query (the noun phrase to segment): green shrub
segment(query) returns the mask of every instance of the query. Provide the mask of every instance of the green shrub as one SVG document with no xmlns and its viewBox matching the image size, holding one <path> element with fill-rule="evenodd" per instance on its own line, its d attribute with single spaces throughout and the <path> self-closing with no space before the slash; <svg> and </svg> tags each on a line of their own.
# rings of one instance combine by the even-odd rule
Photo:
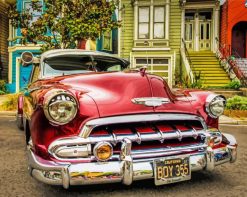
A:
<svg viewBox="0 0 247 197">
<path fill-rule="evenodd" d="M 234 80 L 230 82 L 224 87 L 227 89 L 232 89 L 239 90 L 239 89 L 241 86 L 241 84 L 239 80 Z"/>
<path fill-rule="evenodd" d="M 7 92 L 6 85 L 6 84 L 4 80 L 0 80 L 0 92 L 1 92 L 4 93 L 2 92 L 6 93 Z M 0 94 L 1 94 L 2 93 L 0 93 Z"/>
<path fill-rule="evenodd" d="M 234 97 L 227 99 L 226 109 L 233 110 L 247 110 L 247 97 L 238 96 L 234 96 Z"/>
</svg>

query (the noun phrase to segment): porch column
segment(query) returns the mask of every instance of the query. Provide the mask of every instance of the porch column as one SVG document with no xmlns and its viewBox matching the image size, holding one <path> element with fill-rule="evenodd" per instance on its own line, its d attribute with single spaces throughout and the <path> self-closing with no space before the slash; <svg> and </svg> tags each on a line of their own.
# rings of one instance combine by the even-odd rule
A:
<svg viewBox="0 0 247 197">
<path fill-rule="evenodd" d="M 170 19 L 170 0 L 167 0 L 166 3 L 166 21 L 165 26 L 166 24 L 165 31 L 165 39 L 167 39 L 168 41 L 169 37 L 169 33 Z"/>
<path fill-rule="evenodd" d="M 182 13 L 181 11 L 181 48 L 185 48 L 184 47 L 182 40 L 183 39 L 184 39 L 185 25 L 185 10 L 183 6 L 181 9 Z"/>
<path fill-rule="evenodd" d="M 219 40 L 219 19 L 220 21 L 219 14 L 220 8 L 218 4 L 217 4 L 214 10 L 214 32 L 213 43 L 213 47 L 212 47 L 214 54 L 217 50 L 218 46 L 218 44 L 215 39 L 217 37 Z"/>
<path fill-rule="evenodd" d="M 135 28 L 134 33 L 134 39 L 137 40 L 138 36 L 138 1 L 135 1 L 134 6 L 134 30 Z"/>
<path fill-rule="evenodd" d="M 194 47 L 195 51 L 199 51 L 199 14 L 198 9 L 195 14 L 195 30 L 194 43 Z"/>
</svg>

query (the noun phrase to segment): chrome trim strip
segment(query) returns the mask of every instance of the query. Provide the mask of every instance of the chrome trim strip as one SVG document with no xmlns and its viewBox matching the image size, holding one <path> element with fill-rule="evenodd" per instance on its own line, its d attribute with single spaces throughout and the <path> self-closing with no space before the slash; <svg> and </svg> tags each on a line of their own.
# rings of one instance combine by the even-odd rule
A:
<svg viewBox="0 0 247 197">
<path fill-rule="evenodd" d="M 146 122 L 174 120 L 197 120 L 201 122 L 204 129 L 205 131 L 207 128 L 207 126 L 202 118 L 198 116 L 189 114 L 183 114 L 179 113 L 179 114 L 176 113 L 172 114 L 156 113 L 154 114 L 143 114 L 131 115 L 119 116 L 100 118 L 91 120 L 86 123 L 85 124 L 82 128 L 80 132 L 79 136 L 85 138 L 89 137 L 90 134 L 93 129 L 98 126 L 105 125 L 113 124 L 130 123 Z"/>
<path fill-rule="evenodd" d="M 134 134 L 124 135 L 115 135 L 115 138 L 111 135 L 97 136 L 91 136 L 87 138 L 76 137 L 70 138 L 72 137 L 66 138 L 62 138 L 55 141 L 50 144 L 48 148 L 49 153 L 53 155 L 53 154 L 58 148 L 66 146 L 78 145 L 78 146 L 82 145 L 95 144 L 102 141 L 111 143 L 115 144 L 121 142 L 126 138 L 133 142 L 138 142 L 138 140 L 144 141 L 148 141 L 152 140 L 153 141 L 157 140 L 157 141 L 173 139 L 178 139 L 178 135 L 176 132 L 168 133 L 163 133 L 162 136 L 162 140 L 160 132 L 155 132 L 157 133 L 150 133 L 140 134 L 139 132 L 139 135 L 132 133 Z M 181 132 L 180 136 L 183 138 L 189 137 L 193 137 L 194 132 L 192 130 L 188 131 Z M 209 135 L 203 130 L 199 130 L 198 132 L 197 130 L 198 136 L 204 137 L 206 138 Z"/>
</svg>

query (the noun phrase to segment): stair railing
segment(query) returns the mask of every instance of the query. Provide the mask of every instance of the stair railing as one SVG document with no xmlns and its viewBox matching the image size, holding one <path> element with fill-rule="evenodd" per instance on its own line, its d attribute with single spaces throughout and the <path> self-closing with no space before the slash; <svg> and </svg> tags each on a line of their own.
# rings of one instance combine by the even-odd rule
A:
<svg viewBox="0 0 247 197">
<path fill-rule="evenodd" d="M 182 39 L 182 44 L 183 44 L 181 48 L 181 53 L 182 59 L 184 63 L 186 70 L 187 74 L 190 78 L 190 80 L 193 84 L 194 80 L 194 76 L 193 72 L 191 68 L 193 68 L 193 64 L 190 57 L 186 44 L 183 38 Z"/>
<path fill-rule="evenodd" d="M 232 58 L 231 54 L 230 49 L 225 46 L 221 43 L 220 43 L 218 38 L 216 37 L 215 39 L 218 46 L 218 48 L 216 54 L 220 61 L 222 65 L 229 75 L 231 79 L 234 79 L 236 77 L 241 81 L 242 85 L 247 86 L 247 79 L 240 69 L 239 68 L 237 64 L 237 63 L 234 58 Z M 240 57 L 238 54 L 237 55 Z"/>
</svg>

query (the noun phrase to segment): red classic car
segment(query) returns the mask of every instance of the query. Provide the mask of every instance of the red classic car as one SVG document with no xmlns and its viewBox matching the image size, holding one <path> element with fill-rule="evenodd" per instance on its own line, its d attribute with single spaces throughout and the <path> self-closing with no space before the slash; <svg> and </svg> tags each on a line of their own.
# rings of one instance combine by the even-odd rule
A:
<svg viewBox="0 0 247 197">
<path fill-rule="evenodd" d="M 153 75 L 147 73 L 145 68 L 134 70 L 128 69 L 129 63 L 125 60 L 105 53 L 79 50 L 53 50 L 42 54 L 39 66 L 34 66 L 31 78 L 32 82 L 24 94 L 19 98 L 18 111 L 18 127 L 24 127 L 26 137 L 28 158 L 30 174 L 38 180 L 51 185 L 62 185 L 65 189 L 72 185 L 79 185 L 121 182 L 126 185 L 130 185 L 134 181 L 146 179 L 153 179 L 156 185 L 167 184 L 191 179 L 191 172 L 203 170 L 211 171 L 218 165 L 229 162 L 235 162 L 237 155 L 237 142 L 232 135 L 221 133 L 218 129 L 218 118 L 223 112 L 226 102 L 224 97 L 207 91 L 187 90 L 172 90 L 161 77 Z"/>
</svg>

